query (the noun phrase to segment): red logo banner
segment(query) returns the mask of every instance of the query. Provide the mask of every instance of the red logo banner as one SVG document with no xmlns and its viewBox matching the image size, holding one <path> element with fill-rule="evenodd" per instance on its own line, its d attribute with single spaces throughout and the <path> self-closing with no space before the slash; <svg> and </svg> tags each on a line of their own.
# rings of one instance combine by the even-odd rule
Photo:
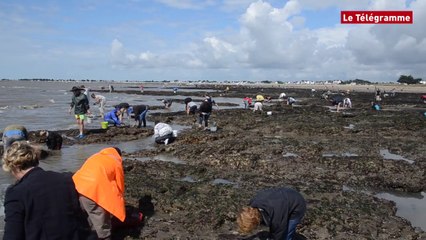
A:
<svg viewBox="0 0 426 240">
<path fill-rule="evenodd" d="M 341 11 L 341 23 L 344 24 L 413 24 L 413 11 Z"/>
</svg>

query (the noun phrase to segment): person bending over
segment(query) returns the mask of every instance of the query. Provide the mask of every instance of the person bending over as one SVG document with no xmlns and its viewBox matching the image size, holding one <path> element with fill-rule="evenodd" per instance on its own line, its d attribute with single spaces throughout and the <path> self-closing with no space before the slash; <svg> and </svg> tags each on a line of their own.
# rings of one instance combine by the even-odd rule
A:
<svg viewBox="0 0 426 240">
<path fill-rule="evenodd" d="M 202 126 L 203 121 L 204 123 L 205 128 L 209 127 L 208 126 L 208 121 L 212 111 L 212 102 L 207 99 L 206 99 L 200 104 L 199 111 L 199 125 Z"/>
<path fill-rule="evenodd" d="M 125 122 L 123 121 L 124 115 L 125 112 L 128 118 L 130 114 L 128 110 L 130 107 L 130 105 L 128 103 L 124 102 L 123 103 L 119 103 L 119 104 L 113 107 L 118 110 L 119 110 L 120 114 L 118 117 L 119 117 L 120 122 Z"/>
<path fill-rule="evenodd" d="M 171 107 L 173 101 L 170 99 L 163 99 L 162 102 L 164 105 L 165 109 L 167 109 Z"/>
<path fill-rule="evenodd" d="M 83 165 L 72 177 L 75 184 L 76 189 L 79 194 L 79 201 L 82 208 L 88 215 L 87 221 L 91 227 L 92 231 L 96 232 L 98 239 L 111 239 L 111 219 L 113 215 L 122 222 L 125 220 L 126 215 L 125 211 L 124 188 L 124 172 L 122 162 L 121 150 L 118 148 L 111 147 L 104 149 L 88 158 Z"/>
<path fill-rule="evenodd" d="M 105 111 L 106 99 L 104 96 L 100 95 L 96 95 L 93 93 L 92 92 L 91 96 L 94 100 L 94 105 L 98 104 L 99 105 L 99 109 L 101 116 L 101 118 L 104 118 Z"/>
<path fill-rule="evenodd" d="M 269 227 L 269 232 L 273 240 L 292 240 L 295 233 L 297 225 L 300 223 L 306 212 L 306 202 L 302 195 L 298 192 L 289 188 L 281 187 L 279 188 L 273 188 L 260 191 L 251 199 L 248 207 L 244 207 L 237 218 L 237 222 L 240 232 L 245 233 L 249 233 L 255 229 L 261 223 Z"/>
<path fill-rule="evenodd" d="M 4 129 L 2 138 L 3 144 L 4 152 L 6 152 L 6 150 L 13 142 L 18 141 L 27 141 L 28 139 L 28 134 L 27 130 L 24 126 L 20 125 L 9 125 Z"/>
<path fill-rule="evenodd" d="M 157 123 L 154 128 L 154 134 L 155 142 L 158 144 L 162 144 L 164 143 L 166 145 L 173 142 L 175 139 L 175 137 L 173 135 L 173 130 L 170 125 L 169 125 L 165 123 Z"/>
<path fill-rule="evenodd" d="M 146 116 L 148 112 L 148 106 L 146 105 L 136 105 L 130 107 L 129 110 L 130 113 L 133 113 L 135 121 L 138 121 L 138 126 L 136 127 L 140 128 L 143 122 L 143 127 L 146 127 Z"/>
<path fill-rule="evenodd" d="M 52 131 L 42 130 L 40 133 L 41 138 L 45 141 L 48 148 L 48 149 L 53 150 L 60 150 L 62 146 L 63 139 L 61 135 L 56 132 Z"/>
</svg>

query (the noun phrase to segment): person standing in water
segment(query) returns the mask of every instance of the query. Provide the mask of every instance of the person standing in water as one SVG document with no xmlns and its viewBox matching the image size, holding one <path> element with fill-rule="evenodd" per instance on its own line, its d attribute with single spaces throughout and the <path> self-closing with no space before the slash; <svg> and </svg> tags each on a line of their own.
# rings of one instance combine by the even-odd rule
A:
<svg viewBox="0 0 426 240">
<path fill-rule="evenodd" d="M 85 137 L 84 132 L 84 121 L 86 117 L 86 114 L 90 114 L 90 108 L 87 96 L 86 95 L 81 93 L 82 89 L 75 86 L 74 86 L 71 91 L 73 92 L 73 95 L 69 110 L 70 115 L 71 111 L 74 107 L 74 112 L 77 124 L 78 124 L 79 128 L 79 134 L 77 138 L 81 139 Z"/>
</svg>

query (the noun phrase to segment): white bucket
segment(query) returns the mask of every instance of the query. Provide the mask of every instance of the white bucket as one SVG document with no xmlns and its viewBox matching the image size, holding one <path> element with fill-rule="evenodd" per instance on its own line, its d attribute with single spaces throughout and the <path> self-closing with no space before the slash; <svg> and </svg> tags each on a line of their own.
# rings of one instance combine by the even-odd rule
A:
<svg viewBox="0 0 426 240">
<path fill-rule="evenodd" d="M 177 130 L 173 130 L 173 137 L 177 137 L 178 135 L 178 131 Z"/>
<path fill-rule="evenodd" d="M 268 116 L 272 115 L 272 111 L 268 111 L 267 114 Z"/>
</svg>

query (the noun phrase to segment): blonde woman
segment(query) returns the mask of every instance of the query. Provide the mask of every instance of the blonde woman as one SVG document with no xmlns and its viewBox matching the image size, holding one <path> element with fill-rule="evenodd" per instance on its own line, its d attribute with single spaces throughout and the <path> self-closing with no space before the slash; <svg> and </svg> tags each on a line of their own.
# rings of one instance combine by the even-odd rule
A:
<svg viewBox="0 0 426 240">
<path fill-rule="evenodd" d="M 5 215 L 4 239 L 19 239 L 34 240 L 57 239 L 79 239 L 79 214 L 81 210 L 79 209 L 78 196 L 72 178 L 61 173 L 46 171 L 39 167 L 39 155 L 34 147 L 27 143 L 23 142 L 13 142 L 4 154 L 2 164 L 3 170 L 10 173 L 16 178 L 17 182 L 9 187 L 6 192 L 4 201 Z"/>
<path fill-rule="evenodd" d="M 256 227 L 262 223 L 269 227 L 269 232 L 273 240 L 292 240 L 296 231 L 296 227 L 301 221 L 306 211 L 306 203 L 302 195 L 293 189 L 287 188 L 273 188 L 260 191 L 256 195 L 250 202 L 249 207 L 244 207 L 237 218 L 237 222 L 241 233 L 251 233 Z"/>
</svg>

